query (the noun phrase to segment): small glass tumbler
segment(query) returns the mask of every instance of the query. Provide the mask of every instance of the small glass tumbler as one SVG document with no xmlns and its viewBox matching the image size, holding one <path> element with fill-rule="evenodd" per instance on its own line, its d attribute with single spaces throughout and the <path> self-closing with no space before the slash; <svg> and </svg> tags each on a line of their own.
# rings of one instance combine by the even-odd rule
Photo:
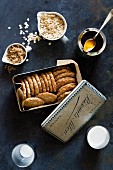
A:
<svg viewBox="0 0 113 170">
<path fill-rule="evenodd" d="M 106 46 L 106 38 L 103 32 L 101 31 L 97 36 L 95 40 L 96 40 L 96 45 L 93 50 L 90 51 L 86 53 L 85 51 L 84 53 L 84 45 L 86 41 L 87 40 L 94 37 L 99 30 L 96 28 L 88 28 L 86 29 L 80 33 L 79 37 L 78 38 L 78 46 L 79 50 L 81 53 L 83 57 L 90 58 L 90 59 L 96 57 L 103 52 Z"/>
<path fill-rule="evenodd" d="M 105 127 L 97 125 L 98 126 L 91 127 L 88 132 L 87 135 L 87 139 L 88 143 L 92 148 L 97 149 L 101 149 L 105 147 L 109 142 L 110 138 L 110 135 L 108 131 Z"/>
<path fill-rule="evenodd" d="M 33 148 L 29 145 L 27 144 L 21 144 L 17 145 L 13 150 L 12 153 L 12 159 L 15 164 L 19 167 L 23 167 L 21 168 L 27 167 L 34 161 L 35 155 Z"/>
</svg>

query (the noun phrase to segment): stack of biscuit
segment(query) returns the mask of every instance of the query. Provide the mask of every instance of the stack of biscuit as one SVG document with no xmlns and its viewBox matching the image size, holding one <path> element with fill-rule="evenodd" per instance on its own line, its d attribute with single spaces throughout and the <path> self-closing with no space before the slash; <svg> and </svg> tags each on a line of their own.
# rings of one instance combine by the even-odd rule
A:
<svg viewBox="0 0 113 170">
<path fill-rule="evenodd" d="M 17 89 L 17 97 L 21 104 L 21 106 L 23 110 L 27 108 L 27 109 L 37 107 L 42 105 L 51 104 L 56 102 L 60 102 L 76 87 L 77 83 L 75 72 L 70 69 L 72 68 L 65 66 L 61 66 L 56 68 L 51 71 L 48 71 L 40 73 L 36 74 L 38 73 L 31 74 L 21 79 L 21 87 Z"/>
</svg>

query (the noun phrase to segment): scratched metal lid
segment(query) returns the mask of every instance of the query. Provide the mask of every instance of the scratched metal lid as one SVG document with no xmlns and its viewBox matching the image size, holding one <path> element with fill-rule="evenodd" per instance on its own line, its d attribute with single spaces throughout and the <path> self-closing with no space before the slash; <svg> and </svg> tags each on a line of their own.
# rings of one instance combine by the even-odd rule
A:
<svg viewBox="0 0 113 170">
<path fill-rule="evenodd" d="M 67 142 L 76 132 L 86 124 L 97 111 L 103 104 L 106 100 L 106 97 L 93 86 L 88 82 L 86 80 L 82 80 L 74 90 L 62 101 L 48 117 L 43 121 L 41 125 L 44 129 L 45 130 L 52 135 L 63 142 Z"/>
</svg>

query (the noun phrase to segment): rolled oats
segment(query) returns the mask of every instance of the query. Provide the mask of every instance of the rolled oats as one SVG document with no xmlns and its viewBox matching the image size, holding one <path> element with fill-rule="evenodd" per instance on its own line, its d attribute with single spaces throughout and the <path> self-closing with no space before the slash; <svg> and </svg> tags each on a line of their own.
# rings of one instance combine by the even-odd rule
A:
<svg viewBox="0 0 113 170">
<path fill-rule="evenodd" d="M 56 39 L 62 36 L 64 32 L 65 26 L 65 24 L 62 18 L 55 14 L 51 14 L 43 13 L 45 14 L 41 14 L 40 19 L 40 33 L 44 38 L 52 40 Z"/>
</svg>

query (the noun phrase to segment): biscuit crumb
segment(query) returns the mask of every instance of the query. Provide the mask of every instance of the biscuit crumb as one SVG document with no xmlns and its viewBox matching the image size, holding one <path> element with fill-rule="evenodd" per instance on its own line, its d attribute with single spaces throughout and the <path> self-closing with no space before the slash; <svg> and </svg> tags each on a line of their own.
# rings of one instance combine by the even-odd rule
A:
<svg viewBox="0 0 113 170">
<path fill-rule="evenodd" d="M 16 68 L 15 67 L 10 65 L 6 65 L 5 68 L 5 70 L 7 70 L 9 74 L 10 74 L 16 71 Z"/>
<path fill-rule="evenodd" d="M 50 42 L 48 43 L 49 47 L 52 43 Z"/>
</svg>

